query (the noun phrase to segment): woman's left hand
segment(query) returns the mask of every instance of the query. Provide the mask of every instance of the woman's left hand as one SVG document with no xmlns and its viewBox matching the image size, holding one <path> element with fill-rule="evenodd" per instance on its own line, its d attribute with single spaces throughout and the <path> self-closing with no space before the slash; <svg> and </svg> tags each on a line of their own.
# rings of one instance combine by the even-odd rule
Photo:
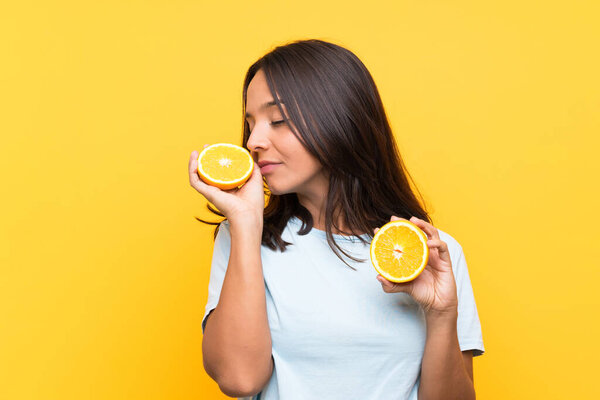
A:
<svg viewBox="0 0 600 400">
<path fill-rule="evenodd" d="M 429 254 L 428 263 L 420 275 L 412 281 L 401 283 L 390 282 L 378 273 L 377 278 L 386 293 L 405 292 L 412 296 L 423 308 L 427 315 L 439 314 L 443 315 L 447 314 L 451 315 L 457 313 L 457 291 L 447 244 L 440 240 L 438 230 L 426 221 L 413 217 L 409 220 L 425 232 L 428 238 L 427 244 L 429 248 Z M 392 216 L 391 221 L 406 219 Z M 374 230 L 375 234 L 379 228 Z"/>
</svg>

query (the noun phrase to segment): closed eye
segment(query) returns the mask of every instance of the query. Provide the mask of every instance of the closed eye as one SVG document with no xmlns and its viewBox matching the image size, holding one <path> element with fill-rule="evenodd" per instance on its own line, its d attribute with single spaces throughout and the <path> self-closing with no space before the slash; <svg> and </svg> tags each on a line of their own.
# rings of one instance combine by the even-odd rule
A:
<svg viewBox="0 0 600 400">
<path fill-rule="evenodd" d="M 286 122 L 283 120 L 279 120 L 277 121 L 272 121 L 271 124 L 273 126 L 280 125 Z"/>
</svg>

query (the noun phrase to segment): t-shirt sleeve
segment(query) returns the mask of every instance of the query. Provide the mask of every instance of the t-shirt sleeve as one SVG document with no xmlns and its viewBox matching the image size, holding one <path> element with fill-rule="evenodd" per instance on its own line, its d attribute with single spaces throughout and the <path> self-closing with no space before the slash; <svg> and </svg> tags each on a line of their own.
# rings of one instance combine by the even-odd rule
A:
<svg viewBox="0 0 600 400">
<path fill-rule="evenodd" d="M 210 274 L 208 289 L 208 296 L 204 316 L 202 320 L 202 329 L 203 335 L 205 329 L 207 317 L 211 311 L 215 309 L 218 303 L 223 283 L 229 260 L 231 243 L 229 224 L 226 220 L 219 225 L 219 229 L 214 243 Z"/>
<path fill-rule="evenodd" d="M 485 351 L 483 343 L 481 326 L 475 301 L 473 290 L 470 279 L 465 256 L 461 246 L 452 236 L 445 234 L 446 238 L 439 237 L 448 244 L 457 288 L 458 306 L 457 332 L 459 344 L 461 351 L 472 350 L 474 356 L 482 355 Z"/>
</svg>

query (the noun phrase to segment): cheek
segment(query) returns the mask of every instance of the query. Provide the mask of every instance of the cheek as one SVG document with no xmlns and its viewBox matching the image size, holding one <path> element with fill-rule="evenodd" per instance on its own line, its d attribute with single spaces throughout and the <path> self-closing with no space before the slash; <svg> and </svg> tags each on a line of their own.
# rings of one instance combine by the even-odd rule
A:
<svg viewBox="0 0 600 400">
<path fill-rule="evenodd" d="M 302 166 L 304 167 L 302 167 L 306 174 L 310 175 L 314 175 L 318 173 L 322 170 L 322 167 L 320 163 L 313 157 L 309 155 L 305 155 L 307 156 L 303 159 Z"/>
</svg>

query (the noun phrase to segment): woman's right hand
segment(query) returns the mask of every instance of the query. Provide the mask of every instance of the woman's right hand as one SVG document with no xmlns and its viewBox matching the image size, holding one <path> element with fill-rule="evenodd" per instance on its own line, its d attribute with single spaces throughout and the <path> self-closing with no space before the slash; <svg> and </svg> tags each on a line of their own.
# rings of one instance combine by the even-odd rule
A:
<svg viewBox="0 0 600 400">
<path fill-rule="evenodd" d="M 202 181 L 197 171 L 199 153 L 194 150 L 191 154 L 189 162 L 189 178 L 191 186 L 201 194 L 222 213 L 230 221 L 240 218 L 254 217 L 258 217 L 261 222 L 263 217 L 265 204 L 263 180 L 260 170 L 256 162 L 254 164 L 254 168 L 250 177 L 241 188 L 236 188 L 229 190 L 222 190 L 214 186 L 209 185 Z"/>
</svg>

